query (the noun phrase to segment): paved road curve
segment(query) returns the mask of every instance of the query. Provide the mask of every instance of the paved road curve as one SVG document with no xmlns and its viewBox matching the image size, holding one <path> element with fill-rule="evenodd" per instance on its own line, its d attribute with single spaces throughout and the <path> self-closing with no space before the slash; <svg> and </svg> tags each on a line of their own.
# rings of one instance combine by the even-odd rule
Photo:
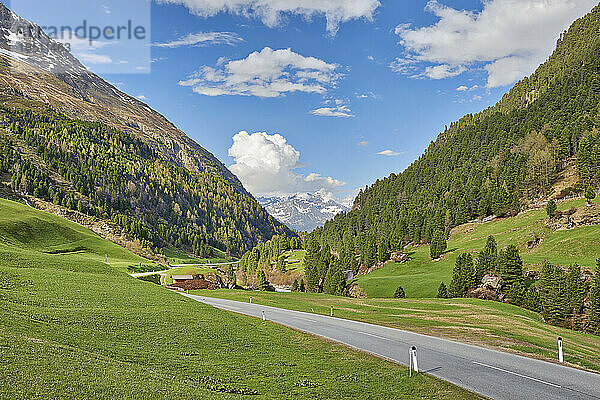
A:
<svg viewBox="0 0 600 400">
<path fill-rule="evenodd" d="M 407 365 L 409 348 L 414 345 L 418 350 L 418 363 L 420 370 L 469 390 L 494 399 L 600 399 L 600 375 L 560 365 L 452 341 L 385 327 L 313 314 L 233 301 L 183 294 L 190 298 L 226 310 L 261 318 L 263 310 L 267 320 L 310 333 Z M 568 354 L 568 342 L 564 349 Z"/>
</svg>

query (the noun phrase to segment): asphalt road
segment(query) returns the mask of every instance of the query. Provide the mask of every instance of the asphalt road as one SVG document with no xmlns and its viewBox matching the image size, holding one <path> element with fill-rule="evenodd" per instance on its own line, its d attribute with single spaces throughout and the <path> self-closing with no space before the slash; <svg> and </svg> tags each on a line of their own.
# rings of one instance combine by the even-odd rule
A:
<svg viewBox="0 0 600 400">
<path fill-rule="evenodd" d="M 418 354 L 418 366 L 421 371 L 493 399 L 600 399 L 600 375 L 560 365 L 475 346 L 386 327 L 347 320 L 247 303 L 183 294 L 190 298 L 226 310 L 261 318 L 264 310 L 266 319 L 273 322 L 323 337 L 407 366 L 409 361 L 408 352 L 411 346 L 416 346 Z M 568 343 L 565 343 L 565 353 L 568 353 Z"/>
</svg>

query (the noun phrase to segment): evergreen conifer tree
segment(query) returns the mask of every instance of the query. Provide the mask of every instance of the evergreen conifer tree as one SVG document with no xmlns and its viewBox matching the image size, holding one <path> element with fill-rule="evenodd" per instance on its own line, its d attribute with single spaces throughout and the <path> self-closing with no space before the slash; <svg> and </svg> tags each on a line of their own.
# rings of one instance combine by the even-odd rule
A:
<svg viewBox="0 0 600 400">
<path fill-rule="evenodd" d="M 396 290 L 394 294 L 394 298 L 401 299 L 406 297 L 404 289 L 400 286 L 396 289 Z"/>
<path fill-rule="evenodd" d="M 557 206 L 555 201 L 554 200 L 550 200 L 547 204 L 546 208 L 546 212 L 549 218 L 553 218 L 555 215 L 557 210 Z"/>
<path fill-rule="evenodd" d="M 438 289 L 437 298 L 446 299 L 448 298 L 448 291 L 446 286 L 444 282 L 442 282 L 439 287 Z"/>
</svg>

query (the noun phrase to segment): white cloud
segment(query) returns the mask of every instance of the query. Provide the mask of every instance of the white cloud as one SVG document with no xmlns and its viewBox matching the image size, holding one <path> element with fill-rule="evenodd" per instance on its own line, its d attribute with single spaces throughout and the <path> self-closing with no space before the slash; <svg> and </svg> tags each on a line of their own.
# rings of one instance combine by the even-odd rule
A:
<svg viewBox="0 0 600 400">
<path fill-rule="evenodd" d="M 329 63 L 314 57 L 305 57 L 288 49 L 274 50 L 266 46 L 261 52 L 254 52 L 244 59 L 225 62 L 220 60 L 221 65 L 215 68 L 207 66 L 202 67 L 185 81 L 180 81 L 178 85 L 192 87 L 195 93 L 210 96 L 233 95 L 269 98 L 284 96 L 289 93 L 299 92 L 325 94 L 330 88 L 335 87 L 336 83 L 343 75 L 336 72 L 338 65 Z"/>
<path fill-rule="evenodd" d="M 398 156 L 403 154 L 402 152 L 398 152 L 390 150 L 385 150 L 378 153 L 376 154 L 390 157 Z"/>
<path fill-rule="evenodd" d="M 229 169 L 237 176 L 248 190 L 255 195 L 263 195 L 267 196 L 291 194 L 301 192 L 314 192 L 318 190 L 334 191 L 344 186 L 345 182 L 329 177 L 324 177 L 316 173 L 311 173 L 305 176 L 293 171 L 303 165 L 299 162 L 300 154 L 283 136 L 276 134 L 272 135 L 262 132 L 250 134 L 244 131 L 233 136 L 233 144 L 227 153 L 236 161 Z"/>
<path fill-rule="evenodd" d="M 350 108 L 344 105 L 340 105 L 335 107 L 325 107 L 316 109 L 310 112 L 311 114 L 316 116 L 331 117 L 346 118 L 350 118 L 354 117 Z"/>
<path fill-rule="evenodd" d="M 364 19 L 371 21 L 380 4 L 379 0 L 155 0 L 160 3 L 180 4 L 186 6 L 193 14 L 203 17 L 211 17 L 222 12 L 258 18 L 267 26 L 272 27 L 280 25 L 284 16 L 289 15 L 298 15 L 308 19 L 317 16 L 324 16 L 327 21 L 327 31 L 331 34 L 335 34 L 340 24 L 351 20 Z"/>
<path fill-rule="evenodd" d="M 359 141 L 358 146 L 363 147 L 368 145 L 369 143 L 370 142 L 365 140 L 360 142 Z"/>
<path fill-rule="evenodd" d="M 75 35 L 66 30 L 53 37 L 54 39 L 70 48 L 71 53 L 82 62 L 86 66 L 97 64 L 109 64 L 114 62 L 109 55 L 101 53 L 106 46 L 113 44 L 110 42 L 95 40 L 91 40 L 87 38 L 82 38 Z"/>
<path fill-rule="evenodd" d="M 380 96 L 372 92 L 368 92 L 362 93 L 357 92 L 355 95 L 356 95 L 356 98 L 361 99 L 378 99 L 382 96 Z"/>
<path fill-rule="evenodd" d="M 221 44 L 232 45 L 245 41 L 236 33 L 232 32 L 200 32 L 196 33 L 191 33 L 172 41 L 161 43 L 154 43 L 153 46 L 167 48 L 176 48 L 186 46 L 196 46 L 217 45 Z"/>
<path fill-rule="evenodd" d="M 471 68 L 481 68 L 482 63 L 488 74 L 487 87 L 496 87 L 510 84 L 534 71 L 551 53 L 558 37 L 574 20 L 588 12 L 597 4 L 597 0 L 487 0 L 483 2 L 483 9 L 478 12 L 455 9 L 433 0 L 428 2 L 426 10 L 434 14 L 439 20 L 433 25 L 422 27 L 413 27 L 409 24 L 399 25 L 395 30 L 405 51 L 405 55 L 396 59 L 391 66 L 395 71 L 415 77 L 427 77 L 433 79 L 441 79 L 459 75 Z"/>
<path fill-rule="evenodd" d="M 135 97 L 138 98 L 136 99 L 143 101 L 147 100 L 147 97 L 144 95 L 139 95 Z"/>
<path fill-rule="evenodd" d="M 469 90 L 470 89 L 466 86 L 462 85 L 463 86 L 459 86 L 456 90 L 460 92 L 464 92 Z"/>
</svg>

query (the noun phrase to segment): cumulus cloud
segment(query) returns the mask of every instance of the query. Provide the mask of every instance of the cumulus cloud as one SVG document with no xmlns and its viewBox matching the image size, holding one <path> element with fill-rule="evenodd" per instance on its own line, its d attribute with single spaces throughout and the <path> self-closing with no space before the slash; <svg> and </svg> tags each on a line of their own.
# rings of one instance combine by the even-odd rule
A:
<svg viewBox="0 0 600 400">
<path fill-rule="evenodd" d="M 329 117 L 346 118 L 350 118 L 354 117 L 350 108 L 344 105 L 340 105 L 335 107 L 325 107 L 316 109 L 310 112 L 316 116 Z"/>
<path fill-rule="evenodd" d="M 313 172 L 305 176 L 294 171 L 303 164 L 299 163 L 300 153 L 282 136 L 278 134 L 269 135 L 268 133 L 260 132 L 250 134 L 244 130 L 233 136 L 233 144 L 228 152 L 229 156 L 233 157 L 235 162 L 229 169 L 237 176 L 248 190 L 255 195 L 263 195 L 267 196 L 291 194 L 301 192 L 314 192 L 318 190 L 334 191 L 344 186 L 345 182 L 329 177 L 325 177 Z"/>
<path fill-rule="evenodd" d="M 463 86 L 459 86 L 456 90 L 460 92 L 464 92 L 469 90 L 470 89 L 466 86 L 462 85 Z"/>
<path fill-rule="evenodd" d="M 532 73 L 551 53 L 558 37 L 574 20 L 588 12 L 597 4 L 597 0 L 488 0 L 483 2 L 483 9 L 478 12 L 455 9 L 433 0 L 428 2 L 426 9 L 439 19 L 435 24 L 423 27 L 414 27 L 409 24 L 397 25 L 395 32 L 400 38 L 400 45 L 405 49 L 405 54 L 394 61 L 390 66 L 395 71 L 415 77 L 425 77 L 433 79 L 442 79 L 459 75 L 472 68 L 479 68 L 483 65 L 488 74 L 487 87 L 496 87 L 510 84 L 523 77 Z"/>
<path fill-rule="evenodd" d="M 186 80 L 180 81 L 178 85 L 192 87 L 195 93 L 210 96 L 234 95 L 270 98 L 283 96 L 288 93 L 299 92 L 324 94 L 331 88 L 335 87 L 337 82 L 343 75 L 337 72 L 338 65 L 329 63 L 314 57 L 306 57 L 287 49 L 274 50 L 266 46 L 263 50 L 250 54 L 247 58 L 231 61 L 220 60 L 216 67 L 203 66 Z"/>
<path fill-rule="evenodd" d="M 369 141 L 366 140 L 359 142 L 357 145 L 361 147 L 367 146 L 369 143 Z"/>
<path fill-rule="evenodd" d="M 193 14 L 203 17 L 211 17 L 222 12 L 258 18 L 267 26 L 272 27 L 280 25 L 285 15 L 298 15 L 308 19 L 318 16 L 325 16 L 327 23 L 327 31 L 331 34 L 335 34 L 341 23 L 359 19 L 365 19 L 371 21 L 380 4 L 379 0 L 155 0 L 160 3 L 179 4 L 186 6 Z"/>
<path fill-rule="evenodd" d="M 391 150 L 385 150 L 378 153 L 376 154 L 390 157 L 398 156 L 403 154 L 402 152 L 398 152 Z"/>
<path fill-rule="evenodd" d="M 153 46 L 167 48 L 175 48 L 187 46 L 194 46 L 221 45 L 219 44 L 234 45 L 244 41 L 237 33 L 231 32 L 200 32 L 196 33 L 191 33 L 172 41 L 161 43 L 154 43 Z"/>
</svg>

